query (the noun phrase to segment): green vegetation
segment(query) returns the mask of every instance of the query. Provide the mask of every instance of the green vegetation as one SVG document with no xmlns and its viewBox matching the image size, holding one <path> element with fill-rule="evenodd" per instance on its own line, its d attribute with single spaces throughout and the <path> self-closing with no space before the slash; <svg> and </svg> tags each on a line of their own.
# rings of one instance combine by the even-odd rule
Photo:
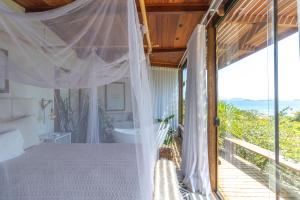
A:
<svg viewBox="0 0 300 200">
<path fill-rule="evenodd" d="M 176 131 L 170 126 L 165 139 L 164 142 L 165 145 L 168 145 L 172 143 L 173 141 L 173 136 Z M 163 119 L 157 119 L 156 121 L 160 123 L 169 124 L 170 124 L 170 122 L 175 116 L 176 115 L 171 115 Z"/>
<path fill-rule="evenodd" d="M 237 108 L 232 105 L 223 102 L 219 102 L 218 107 L 218 114 L 221 121 L 219 129 L 219 144 L 220 148 L 224 148 L 224 144 L 223 137 L 234 137 L 259 146 L 274 152 L 274 117 L 264 115 L 255 111 L 245 111 Z M 300 112 L 296 112 L 294 116 L 288 116 L 287 112 L 290 108 L 285 108 L 280 113 L 280 144 L 281 154 L 284 158 L 298 162 L 300 162 Z M 265 169 L 267 163 L 266 159 L 241 148 L 237 148 L 237 154 L 241 157 L 255 164 L 262 169 Z"/>
</svg>

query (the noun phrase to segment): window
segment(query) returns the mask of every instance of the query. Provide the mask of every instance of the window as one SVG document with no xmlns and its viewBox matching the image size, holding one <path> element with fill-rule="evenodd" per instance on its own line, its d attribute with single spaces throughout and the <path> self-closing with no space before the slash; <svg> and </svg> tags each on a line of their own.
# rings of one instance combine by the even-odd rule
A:
<svg viewBox="0 0 300 200">
<path fill-rule="evenodd" d="M 269 37 L 273 35 L 272 14 L 272 5 L 266 0 L 259 1 L 255 0 L 239 0 L 218 25 L 217 32 L 218 80 L 218 116 L 221 121 L 218 132 L 219 160 L 218 171 L 218 190 L 225 199 L 250 199 L 254 198 L 263 199 L 300 199 L 300 179 L 299 175 L 300 149 L 300 95 L 298 87 L 300 84 L 298 76 L 300 72 L 299 63 L 299 34 L 297 30 L 297 22 L 290 19 L 297 19 L 296 12 L 296 1 L 292 1 L 288 4 L 279 1 L 278 6 L 279 19 L 278 44 L 278 78 L 274 77 L 275 71 L 273 38 Z M 279 120 L 279 131 L 277 136 L 276 123 L 277 116 Z M 277 101 L 279 106 L 277 112 L 274 105 Z M 259 15 L 261 22 L 253 21 L 257 19 Z M 274 94 L 278 91 L 278 100 Z M 281 158 L 275 163 L 277 157 Z M 277 146 L 277 141 L 279 145 L 279 152 Z M 278 87 L 275 86 L 278 81 Z"/>
<path fill-rule="evenodd" d="M 185 62 L 185 63 L 180 71 L 180 73 L 181 73 L 179 77 L 180 77 L 180 82 L 179 80 L 180 85 L 179 87 L 181 88 L 180 93 L 180 103 L 179 107 L 180 117 L 180 122 L 183 126 L 184 125 L 185 111 L 185 107 L 186 91 L 187 72 L 187 62 Z"/>
<path fill-rule="evenodd" d="M 270 48 L 266 48 L 265 42 L 268 41 L 268 31 L 271 30 L 269 23 L 257 23 L 249 24 L 245 22 L 253 17 L 249 10 L 257 1 L 240 0 L 238 4 L 232 8 L 230 12 L 218 26 L 217 31 L 218 80 L 218 116 L 220 120 L 220 125 L 218 131 L 219 164 L 218 167 L 218 190 L 225 199 L 250 199 L 254 198 L 263 199 L 274 199 L 275 194 L 272 190 L 274 187 L 274 164 L 270 158 L 274 153 L 274 140 L 272 124 L 274 119 L 272 116 L 273 100 L 272 101 L 273 92 L 269 89 L 273 86 L 272 79 L 272 72 L 273 66 L 270 62 L 272 53 Z M 268 10 L 268 0 L 259 1 L 265 6 L 263 10 Z M 261 11 L 263 16 L 268 20 L 268 13 Z"/>
</svg>

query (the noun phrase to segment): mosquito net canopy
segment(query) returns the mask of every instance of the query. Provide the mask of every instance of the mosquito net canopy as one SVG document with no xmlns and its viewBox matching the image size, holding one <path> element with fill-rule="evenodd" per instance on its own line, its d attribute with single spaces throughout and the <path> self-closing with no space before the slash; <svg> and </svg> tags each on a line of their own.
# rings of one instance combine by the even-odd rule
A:
<svg viewBox="0 0 300 200">
<path fill-rule="evenodd" d="M 0 79 L 6 79 L 15 84 L 6 98 L 18 97 L 20 103 L 16 105 L 17 113 L 2 120 L 0 126 L 0 199 L 10 200 L 21 199 L 107 199 L 150 200 L 152 196 L 153 167 L 160 142 L 157 138 L 161 138 L 165 131 L 161 125 L 153 124 L 152 106 L 148 80 L 147 67 L 144 51 L 142 33 L 134 0 L 77 0 L 66 6 L 48 11 L 36 13 L 26 13 L 13 9 L 3 1 L 0 2 Z M 25 118 L 18 119 L 29 113 L 22 113 L 24 104 L 22 96 L 24 85 L 30 85 L 26 95 L 32 102 L 31 107 L 37 107 L 38 111 Z M 47 131 L 37 124 L 47 123 L 51 121 Z M 47 91 L 47 97 L 36 95 L 37 91 Z M 1 148 L 1 144 L 6 144 L 5 151 Z"/>
</svg>

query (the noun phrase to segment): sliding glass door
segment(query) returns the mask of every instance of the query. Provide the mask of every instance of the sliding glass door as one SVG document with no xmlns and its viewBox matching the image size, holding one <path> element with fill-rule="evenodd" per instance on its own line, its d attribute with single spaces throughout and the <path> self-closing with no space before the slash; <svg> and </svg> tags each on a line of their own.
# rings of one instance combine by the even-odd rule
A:
<svg viewBox="0 0 300 200">
<path fill-rule="evenodd" d="M 272 22 L 272 5 L 269 0 L 241 0 L 234 4 L 226 16 L 219 23 L 217 29 L 218 84 L 218 116 L 220 120 L 220 125 L 218 131 L 218 146 L 219 150 L 218 165 L 218 189 L 224 199 L 272 199 L 276 198 L 275 171 L 275 167 L 274 157 L 275 153 L 274 134 L 274 118 L 273 67 Z"/>
<path fill-rule="evenodd" d="M 220 120 L 220 125 L 218 131 L 218 148 L 219 152 L 218 165 L 218 190 L 224 199 L 300 199 L 300 92 L 298 88 L 300 86 L 299 37 L 297 17 L 297 0 L 284 1 L 254 0 L 239 0 L 232 4 L 226 16 L 218 23 L 217 30 L 218 82 L 218 116 Z"/>
<path fill-rule="evenodd" d="M 278 127 L 279 133 L 278 139 L 279 149 L 278 182 L 281 198 L 288 199 L 300 199 L 300 92 L 299 88 L 300 84 L 300 69 L 299 54 L 300 56 L 299 47 L 299 35 L 297 23 L 297 0 L 291 0 L 289 1 L 279 1 L 278 8 L 278 35 L 279 39 L 278 46 L 278 93 L 279 111 L 278 115 L 279 121 Z"/>
</svg>

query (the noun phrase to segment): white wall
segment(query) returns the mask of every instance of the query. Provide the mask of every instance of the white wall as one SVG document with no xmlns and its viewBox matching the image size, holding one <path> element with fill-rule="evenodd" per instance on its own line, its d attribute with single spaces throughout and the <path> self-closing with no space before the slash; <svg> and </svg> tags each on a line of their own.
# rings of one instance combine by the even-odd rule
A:
<svg viewBox="0 0 300 200">
<path fill-rule="evenodd" d="M 125 78 L 118 81 L 116 82 L 121 82 L 125 84 L 125 110 L 123 111 L 105 111 L 114 121 L 114 123 L 118 123 L 126 121 L 132 121 L 132 109 L 131 90 L 130 79 L 127 78 L 126 80 Z M 102 86 L 98 88 L 98 97 L 100 105 L 104 110 L 105 108 L 105 86 Z M 124 127 L 127 128 L 131 128 L 129 127 Z"/>
<path fill-rule="evenodd" d="M 41 134 L 49 132 L 52 132 L 54 128 L 53 121 L 49 119 L 50 109 L 53 104 L 48 106 L 45 110 L 45 116 L 43 110 L 41 109 L 40 102 L 42 98 L 53 101 L 53 90 L 49 89 L 40 88 L 22 84 L 10 81 L 9 86 L 9 93 L 0 93 L 0 121 L 4 122 L 10 120 L 21 117 L 22 116 L 33 115 L 36 120 L 36 125 L 40 131 L 36 134 Z M 8 68 L 12 64 L 21 66 L 25 64 L 24 58 L 17 47 L 5 33 L 1 31 L 0 36 L 1 43 L 0 44 L 0 48 L 8 51 Z M 35 50 L 34 48 L 28 47 L 34 55 Z M 40 31 L 42 31 L 44 26 L 40 25 Z M 20 8 L 15 7 L 16 10 L 20 10 L 22 12 Z M 50 38 L 54 40 L 54 36 Z M 34 57 L 34 59 L 38 59 L 38 57 Z"/>
<path fill-rule="evenodd" d="M 54 124 L 53 120 L 50 120 L 49 117 L 50 111 L 52 104 L 48 106 L 45 110 L 45 122 L 44 119 L 44 113 L 40 106 L 40 102 L 42 98 L 49 100 L 53 100 L 53 90 L 41 88 L 25 85 L 13 82 L 10 82 L 9 93 L 0 93 L 0 121 L 6 121 L 15 119 L 22 116 L 33 115 L 36 120 L 36 125 L 34 129 L 38 135 L 45 133 L 52 132 L 54 128 Z"/>
<path fill-rule="evenodd" d="M 119 128 L 132 128 L 133 126 L 133 116 L 131 95 L 131 88 L 130 81 L 128 78 L 124 78 L 117 81 L 115 82 L 120 82 L 125 84 L 125 110 L 123 111 L 106 111 L 105 108 L 105 86 L 102 86 L 98 87 L 98 103 L 109 118 L 111 118 L 114 125 Z M 74 122 L 77 122 L 78 118 L 79 114 L 80 116 L 79 109 L 79 91 L 76 89 L 70 91 L 70 97 L 72 110 L 74 114 L 73 115 Z M 82 104 L 87 103 L 85 97 L 87 94 L 88 90 L 82 90 L 81 98 Z M 68 91 L 66 90 L 61 90 L 61 96 L 65 99 L 68 95 Z"/>
<path fill-rule="evenodd" d="M 42 110 L 40 104 L 42 98 L 53 101 L 54 97 L 54 90 L 52 89 L 39 88 L 10 81 L 9 94 L 0 94 L 0 121 L 5 121 L 20 117 L 20 116 L 33 115 L 36 120 L 36 125 L 40 131 L 36 134 L 41 134 L 53 131 L 54 127 L 54 121 L 49 119 L 50 110 L 52 106 L 53 108 L 53 103 L 48 106 L 45 110 Z M 5 32 L 5 30 L 0 30 L 0 48 L 8 51 L 8 68 L 14 65 L 17 66 L 32 65 L 32 63 L 27 60 L 19 49 Z M 57 45 L 61 45 L 65 43 L 58 37 L 42 23 L 35 23 L 34 26 L 35 31 L 47 36 L 47 40 L 52 42 L 50 44 Z M 24 50 L 28 50 L 27 54 L 29 55 L 30 59 L 34 59 L 34 64 L 36 65 L 40 64 L 41 67 L 52 64 L 47 62 L 35 55 L 39 55 L 34 47 L 27 45 L 23 44 Z M 24 9 L 18 6 L 10 0 L 6 0 L 4 1 L 16 11 L 24 12 Z M 28 66 L 23 68 L 27 70 L 39 70 Z M 70 62 L 76 58 L 74 51 Z M 22 37 L 22 35 L 16 34 L 17 37 Z M 12 77 L 18 80 L 20 80 L 15 77 Z M 45 72 L 45 77 L 47 74 Z"/>
</svg>

